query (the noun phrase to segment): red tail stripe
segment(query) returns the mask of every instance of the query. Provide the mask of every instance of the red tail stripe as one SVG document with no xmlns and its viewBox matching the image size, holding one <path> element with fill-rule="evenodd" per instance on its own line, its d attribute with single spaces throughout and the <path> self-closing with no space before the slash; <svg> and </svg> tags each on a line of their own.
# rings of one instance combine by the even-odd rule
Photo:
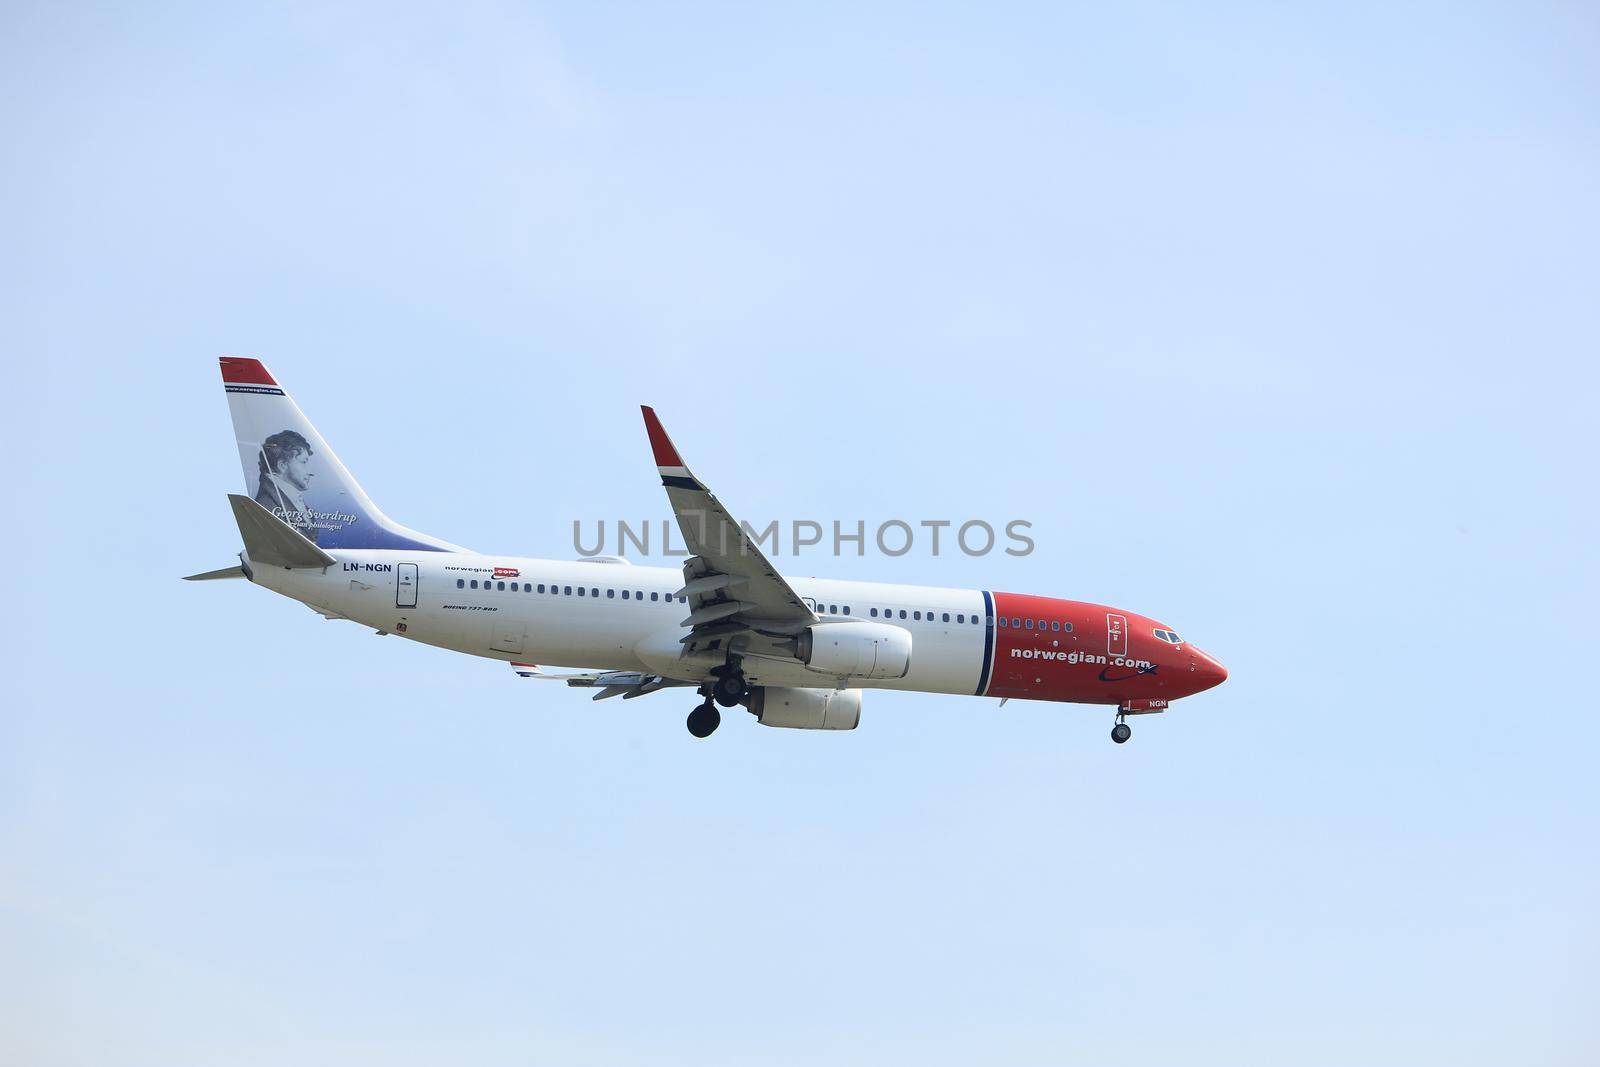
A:
<svg viewBox="0 0 1600 1067">
<path fill-rule="evenodd" d="M 226 384 L 247 384 L 273 386 L 278 385 L 261 362 L 255 359 L 239 357 L 221 357 L 219 361 L 223 379 Z"/>
</svg>

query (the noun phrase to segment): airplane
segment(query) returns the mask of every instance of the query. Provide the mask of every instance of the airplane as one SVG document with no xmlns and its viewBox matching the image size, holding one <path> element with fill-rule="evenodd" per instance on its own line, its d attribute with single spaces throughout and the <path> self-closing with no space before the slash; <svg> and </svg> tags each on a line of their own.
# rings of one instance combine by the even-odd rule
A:
<svg viewBox="0 0 1600 1067">
<path fill-rule="evenodd" d="M 782 576 L 723 505 L 689 469 L 651 406 L 641 407 L 652 456 L 689 552 L 681 568 L 641 566 L 616 556 L 564 561 L 481 554 L 404 527 L 378 509 L 266 367 L 256 359 L 223 356 L 220 365 L 248 493 L 227 496 L 244 545 L 237 565 L 187 577 L 194 581 L 242 578 L 305 604 L 318 614 L 470 655 L 504 661 L 520 677 L 597 690 L 592 699 L 632 699 L 667 689 L 694 689 L 699 699 L 685 721 L 690 735 L 705 739 L 721 725 L 721 709 L 743 708 L 768 727 L 841 731 L 858 727 L 865 689 L 880 689 L 1097 705 L 1113 711 L 1112 740 L 1121 745 L 1131 737 L 1128 716 L 1165 712 L 1172 701 L 1213 688 L 1228 678 L 1223 664 L 1153 617 L 1102 605 L 1028 594 Z M 550 664 L 583 669 L 573 673 L 547 673 Z"/>
</svg>

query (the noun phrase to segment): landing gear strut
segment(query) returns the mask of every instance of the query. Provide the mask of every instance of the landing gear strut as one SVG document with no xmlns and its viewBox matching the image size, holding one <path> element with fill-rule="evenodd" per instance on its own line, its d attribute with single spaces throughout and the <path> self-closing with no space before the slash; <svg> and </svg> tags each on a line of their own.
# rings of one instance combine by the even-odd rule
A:
<svg viewBox="0 0 1600 1067">
<path fill-rule="evenodd" d="M 686 724 L 688 731 L 696 738 L 707 738 L 720 726 L 721 716 L 716 706 L 710 699 L 696 707 L 687 717 Z"/>
<path fill-rule="evenodd" d="M 1111 732 L 1111 737 L 1114 742 L 1118 744 L 1122 744 L 1127 742 L 1131 736 L 1131 727 L 1123 720 L 1123 715 L 1119 713 L 1115 724 Z"/>
<path fill-rule="evenodd" d="M 737 706 L 748 697 L 748 689 L 741 675 L 734 673 L 727 673 L 718 677 L 712 688 L 712 697 L 716 703 L 727 709 Z"/>
</svg>

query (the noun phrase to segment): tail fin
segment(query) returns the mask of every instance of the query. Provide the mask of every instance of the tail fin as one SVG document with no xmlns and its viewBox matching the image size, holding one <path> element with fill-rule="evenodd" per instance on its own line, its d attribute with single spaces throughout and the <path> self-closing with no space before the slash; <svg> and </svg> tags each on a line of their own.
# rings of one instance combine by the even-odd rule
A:
<svg viewBox="0 0 1600 1067">
<path fill-rule="evenodd" d="M 438 551 L 460 550 L 456 546 L 398 525 L 380 511 L 261 362 L 248 358 L 223 357 L 220 361 L 248 496 L 321 549 L 384 549 Z"/>
</svg>

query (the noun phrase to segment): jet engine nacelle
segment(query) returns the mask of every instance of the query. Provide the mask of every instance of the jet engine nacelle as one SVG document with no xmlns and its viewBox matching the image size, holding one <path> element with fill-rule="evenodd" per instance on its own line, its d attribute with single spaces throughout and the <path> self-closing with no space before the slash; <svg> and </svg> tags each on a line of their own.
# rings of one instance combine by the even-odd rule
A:
<svg viewBox="0 0 1600 1067">
<path fill-rule="evenodd" d="M 807 668 L 825 674 L 871 679 L 895 679 L 904 677 L 908 673 L 912 651 L 912 634 L 904 628 L 878 623 L 854 621 L 814 625 L 806 629 L 799 638 L 798 657 Z"/>
<path fill-rule="evenodd" d="M 834 730 L 853 730 L 859 725 L 862 697 L 860 689 L 839 690 L 775 687 L 757 687 L 751 690 L 749 708 L 763 725 L 780 728 Z"/>
</svg>

